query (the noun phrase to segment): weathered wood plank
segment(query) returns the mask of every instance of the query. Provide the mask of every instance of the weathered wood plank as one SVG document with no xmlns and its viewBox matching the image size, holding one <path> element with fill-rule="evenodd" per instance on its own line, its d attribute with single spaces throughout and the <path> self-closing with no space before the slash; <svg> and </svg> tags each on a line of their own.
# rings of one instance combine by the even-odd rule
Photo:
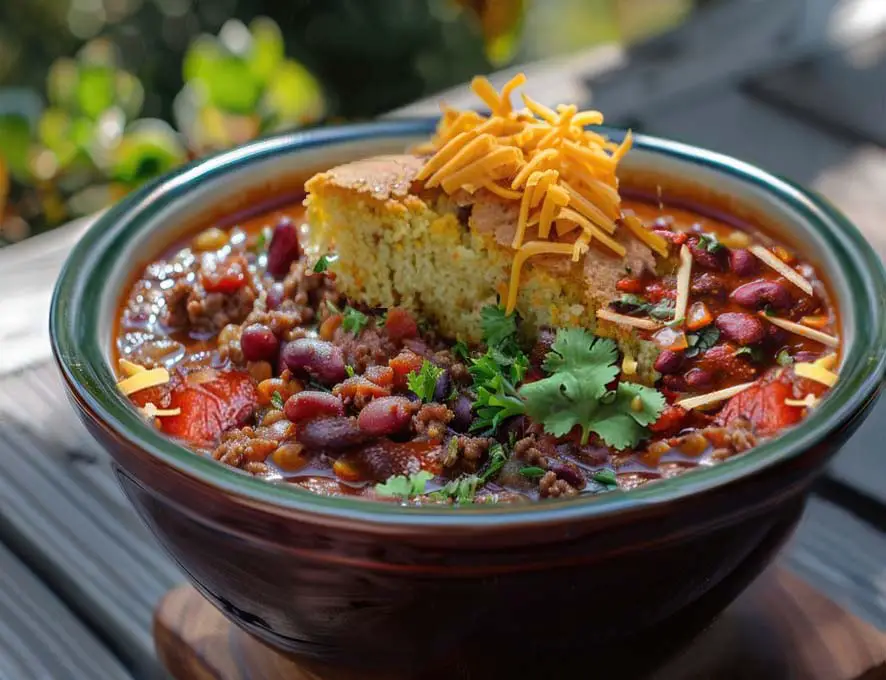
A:
<svg viewBox="0 0 886 680">
<path fill-rule="evenodd" d="M 0 479 L 0 536 L 26 558 L 78 614 L 114 643 L 114 651 L 142 676 L 153 676 L 158 672 L 150 632 L 151 610 L 160 596 L 183 578 L 178 570 L 159 548 L 121 493 L 111 473 L 107 454 L 92 441 L 65 401 L 62 385 L 53 365 L 46 362 L 0 379 L 0 463 L 5 472 Z"/>
<path fill-rule="evenodd" d="M 0 678 L 15 680 L 34 678 L 58 679 L 123 680 L 132 678 L 125 668 L 49 589 L 41 582 L 4 546 L 0 543 Z"/>
</svg>

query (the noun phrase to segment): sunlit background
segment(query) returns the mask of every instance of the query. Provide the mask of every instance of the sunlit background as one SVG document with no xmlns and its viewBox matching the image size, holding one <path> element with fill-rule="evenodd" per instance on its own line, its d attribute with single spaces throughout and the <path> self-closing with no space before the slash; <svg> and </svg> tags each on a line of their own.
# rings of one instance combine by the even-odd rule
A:
<svg viewBox="0 0 886 680">
<path fill-rule="evenodd" d="M 135 187 L 185 161 L 269 133 L 327 121 L 366 119 L 513 62 L 541 59 L 604 43 L 629 43 L 681 23 L 699 0 L 220 0 L 25 0 L 0 3 L 0 247 L 104 208 Z"/>
</svg>

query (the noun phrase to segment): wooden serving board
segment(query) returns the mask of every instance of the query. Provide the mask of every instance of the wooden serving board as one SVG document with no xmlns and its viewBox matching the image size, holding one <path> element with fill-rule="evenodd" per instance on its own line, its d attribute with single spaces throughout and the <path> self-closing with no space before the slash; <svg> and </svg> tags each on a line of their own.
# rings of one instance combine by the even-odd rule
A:
<svg viewBox="0 0 886 680">
<path fill-rule="evenodd" d="M 875 680 L 886 677 L 886 634 L 850 614 L 783 568 L 774 567 L 763 575 L 704 632 L 692 644 L 651 675 L 646 680 L 699 680 L 713 678 L 720 680 Z M 177 680 L 410 680 L 399 676 L 335 668 L 289 657 L 274 651 L 234 626 L 192 587 L 184 585 L 166 594 L 155 613 L 154 634 L 158 655 L 168 671 Z M 592 671 L 593 661 L 585 664 L 585 673 Z M 553 671 L 545 677 L 564 677 Z"/>
</svg>

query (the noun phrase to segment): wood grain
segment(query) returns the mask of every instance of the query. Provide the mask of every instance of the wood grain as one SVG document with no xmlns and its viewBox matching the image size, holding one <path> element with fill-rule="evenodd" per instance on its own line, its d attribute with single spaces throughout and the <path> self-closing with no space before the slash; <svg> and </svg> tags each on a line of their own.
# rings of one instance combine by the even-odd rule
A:
<svg viewBox="0 0 886 680">
<path fill-rule="evenodd" d="M 6 680 L 51 679 L 127 680 L 132 677 L 103 645 L 28 568 L 0 544 L 0 677 Z"/>
<path fill-rule="evenodd" d="M 788 572 L 774 568 L 765 574 L 689 647 L 651 676 L 648 680 L 684 680 L 708 678 L 723 680 L 762 680 L 792 678 L 808 680 L 850 680 L 886 677 L 886 635 L 851 615 Z M 166 595 L 156 611 L 154 628 L 159 658 L 176 680 L 263 680 L 273 678 L 304 680 L 407 680 L 402 676 L 336 668 L 281 655 L 236 628 L 191 587 L 181 587 Z M 527 653 L 531 653 L 531 642 L 527 642 Z"/>
</svg>

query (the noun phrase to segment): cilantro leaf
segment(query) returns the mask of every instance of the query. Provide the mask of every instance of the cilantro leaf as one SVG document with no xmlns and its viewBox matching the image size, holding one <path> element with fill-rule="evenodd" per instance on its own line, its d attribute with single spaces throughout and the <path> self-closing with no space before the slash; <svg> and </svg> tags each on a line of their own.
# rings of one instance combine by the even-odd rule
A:
<svg viewBox="0 0 886 680">
<path fill-rule="evenodd" d="M 346 374 L 350 377 L 354 377 L 355 375 L 355 370 L 352 365 L 347 365 L 345 366 Z"/>
<path fill-rule="evenodd" d="M 502 367 L 487 353 L 473 362 L 469 369 L 473 379 L 476 398 L 473 405 L 478 417 L 470 427 L 470 431 L 494 431 L 506 418 L 524 413 L 525 406 L 511 381 L 503 374 Z"/>
<path fill-rule="evenodd" d="M 786 348 L 783 348 L 777 353 L 776 358 L 777 365 L 785 367 L 794 364 L 794 359 Z"/>
<path fill-rule="evenodd" d="M 432 402 L 438 379 L 443 372 L 442 368 L 436 366 L 425 359 L 419 371 L 412 371 L 407 376 L 407 387 L 414 393 L 424 402 Z"/>
<path fill-rule="evenodd" d="M 478 489 L 501 470 L 507 460 L 507 455 L 501 445 L 496 443 L 491 447 L 488 461 L 485 468 L 478 474 L 463 475 L 449 482 L 440 489 L 429 494 L 429 498 L 436 501 L 447 500 L 451 499 L 458 503 L 472 503 Z M 454 437 L 451 441 L 455 441 Z"/>
<path fill-rule="evenodd" d="M 464 361 L 467 361 L 469 357 L 469 349 L 466 343 L 460 340 L 455 343 L 452 349 L 452 353 L 456 356 L 460 358 Z"/>
<path fill-rule="evenodd" d="M 614 341 L 596 337 L 582 329 L 560 329 L 542 366 L 551 376 L 521 387 L 519 394 L 525 401 L 526 413 L 535 421 L 543 424 L 546 432 L 555 436 L 565 436 L 575 427 L 581 427 L 583 443 L 587 441 L 591 432 L 598 434 L 608 446 L 622 450 L 637 444 L 647 432 L 645 427 L 655 421 L 665 405 L 665 399 L 657 390 L 630 382 L 620 382 L 614 390 L 607 389 L 620 372 L 617 363 L 618 354 Z"/>
<path fill-rule="evenodd" d="M 541 477 L 545 475 L 547 471 L 543 468 L 535 466 L 525 466 L 527 467 L 522 467 L 519 471 L 520 474 L 525 477 L 531 479 L 536 479 Z"/>
<path fill-rule="evenodd" d="M 480 313 L 483 336 L 488 346 L 497 347 L 512 341 L 516 335 L 517 330 L 515 314 L 506 314 L 503 306 L 489 305 L 482 309 Z"/>
<path fill-rule="evenodd" d="M 496 475 L 497 475 L 507 461 L 507 456 L 501 444 L 495 443 L 490 447 L 489 458 L 486 466 L 479 475 L 480 480 L 484 483 Z"/>
<path fill-rule="evenodd" d="M 312 270 L 316 273 L 322 273 L 327 271 L 330 260 L 329 256 L 324 254 L 318 260 L 314 266 Z"/>
<path fill-rule="evenodd" d="M 271 403 L 275 409 L 282 410 L 284 407 L 284 402 L 281 395 L 277 390 L 272 395 L 270 399 Z"/>
<path fill-rule="evenodd" d="M 347 332 L 352 332 L 355 336 L 359 335 L 362 330 L 369 322 L 369 317 L 361 312 L 347 305 L 343 312 L 342 328 Z"/>
<path fill-rule="evenodd" d="M 261 231 L 256 239 L 253 249 L 254 252 L 259 253 L 263 252 L 266 248 L 266 246 L 272 235 L 272 231 L 270 227 L 266 227 Z"/>
<path fill-rule="evenodd" d="M 720 331 L 711 325 L 700 330 L 696 333 L 691 333 L 687 334 L 687 341 L 689 346 L 684 353 L 685 357 L 690 358 L 694 357 L 706 351 L 715 345 L 719 339 L 720 335 Z"/>
<path fill-rule="evenodd" d="M 634 294 L 623 294 L 620 299 L 611 305 L 617 312 L 631 315 L 646 314 L 658 320 L 669 320 L 673 318 L 675 307 L 675 301 L 668 298 L 662 298 L 658 303 L 651 303 L 639 296 Z"/>
<path fill-rule="evenodd" d="M 762 349 L 758 347 L 744 346 L 735 351 L 733 355 L 737 357 L 743 355 L 747 355 L 752 362 L 758 363 L 762 361 L 764 357 Z"/>
<path fill-rule="evenodd" d="M 592 480 L 604 486 L 608 490 L 614 489 L 618 488 L 617 480 L 614 470 L 606 468 L 598 471 L 592 475 Z"/>
<path fill-rule="evenodd" d="M 699 246 L 711 253 L 715 253 L 723 249 L 724 247 L 719 241 L 715 233 L 705 233 L 700 235 L 699 240 Z"/>
<path fill-rule="evenodd" d="M 405 499 L 424 493 L 426 484 L 434 475 L 428 471 L 422 470 L 408 476 L 400 475 L 391 477 L 383 483 L 376 484 L 375 491 L 377 495 L 385 497 L 395 497 Z"/>
</svg>

